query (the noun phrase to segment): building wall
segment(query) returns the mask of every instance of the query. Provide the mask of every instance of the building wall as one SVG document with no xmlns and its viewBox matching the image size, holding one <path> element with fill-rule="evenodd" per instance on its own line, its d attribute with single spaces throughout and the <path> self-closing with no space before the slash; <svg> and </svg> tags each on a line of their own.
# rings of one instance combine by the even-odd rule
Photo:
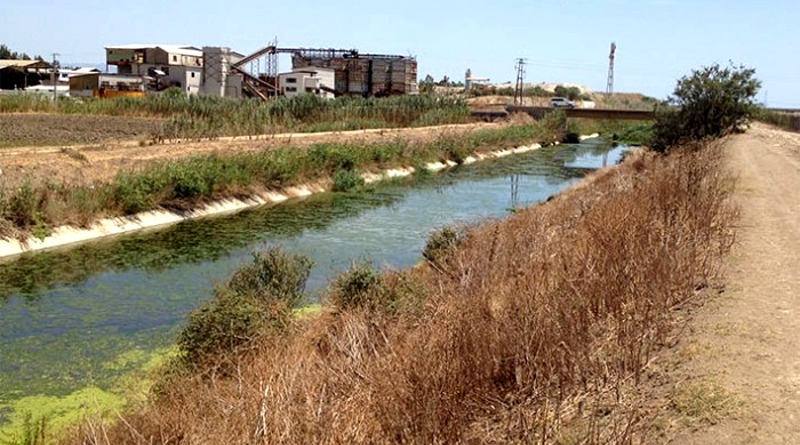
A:
<svg viewBox="0 0 800 445">
<path fill-rule="evenodd" d="M 106 63 L 109 64 L 119 65 L 139 63 L 145 63 L 145 52 L 132 49 L 120 49 L 108 48 L 106 51 Z"/>
<path fill-rule="evenodd" d="M 70 96 L 77 97 L 92 97 L 96 95 L 99 88 L 99 74 L 87 74 L 89 75 L 74 76 L 69 79 Z"/>
<path fill-rule="evenodd" d="M 173 85 L 180 88 L 189 95 L 199 94 L 201 88 L 203 71 L 203 67 L 197 67 L 174 65 L 148 64 L 131 65 L 132 72 L 127 74 L 132 74 L 142 76 L 146 76 L 150 74 L 150 69 L 160 70 L 166 73 L 166 80 Z"/>
<path fill-rule="evenodd" d="M 323 86 L 333 90 L 334 82 L 334 71 L 329 69 L 309 68 L 305 69 L 279 75 L 279 89 L 284 96 L 291 97 L 297 96 L 303 94 L 314 94 L 320 97 L 327 98 L 334 98 L 335 96 L 332 92 L 322 89 Z"/>
<path fill-rule="evenodd" d="M 204 63 L 203 72 L 203 76 L 201 84 L 201 94 L 217 96 L 240 98 L 242 95 L 242 76 L 232 71 L 231 66 L 241 60 L 241 56 L 233 52 L 229 48 L 215 47 L 203 47 L 203 59 Z"/>
</svg>

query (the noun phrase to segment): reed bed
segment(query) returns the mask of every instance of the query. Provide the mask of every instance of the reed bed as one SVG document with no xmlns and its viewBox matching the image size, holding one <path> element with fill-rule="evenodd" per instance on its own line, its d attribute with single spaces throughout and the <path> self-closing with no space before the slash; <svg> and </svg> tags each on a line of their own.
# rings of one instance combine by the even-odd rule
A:
<svg viewBox="0 0 800 445">
<path fill-rule="evenodd" d="M 611 414 L 624 409 L 618 397 L 623 387 L 637 381 L 649 359 L 671 334 L 676 309 L 693 300 L 717 276 L 720 257 L 731 247 L 736 212 L 729 202 L 730 181 L 721 173 L 719 144 L 662 154 L 638 153 L 620 166 L 597 173 L 586 182 L 555 199 L 502 220 L 433 235 L 426 251 L 427 265 L 407 271 L 373 274 L 360 263 L 331 286 L 328 306 L 319 316 L 297 320 L 285 329 L 254 336 L 245 346 L 225 350 L 199 366 L 177 365 L 162 377 L 149 402 L 121 414 L 115 421 L 88 420 L 64 439 L 64 443 L 105 444 L 272 444 L 629 443 L 644 432 L 636 411 L 618 417 Z"/>
<path fill-rule="evenodd" d="M 353 130 L 370 128 L 424 126 L 469 122 L 469 109 L 463 99 L 420 95 L 397 96 L 386 98 L 341 97 L 334 100 L 327 100 L 311 95 L 303 95 L 292 98 L 283 97 L 268 101 L 253 99 L 238 100 L 206 96 L 187 96 L 181 92 L 168 92 L 143 98 L 83 99 L 79 100 L 66 98 L 55 101 L 38 95 L 18 94 L 0 96 L 0 113 L 30 112 L 149 117 L 160 117 L 165 119 L 161 129 L 151 136 L 157 140 L 181 138 L 211 138 L 221 136 L 268 134 L 289 131 L 311 132 Z"/>
</svg>

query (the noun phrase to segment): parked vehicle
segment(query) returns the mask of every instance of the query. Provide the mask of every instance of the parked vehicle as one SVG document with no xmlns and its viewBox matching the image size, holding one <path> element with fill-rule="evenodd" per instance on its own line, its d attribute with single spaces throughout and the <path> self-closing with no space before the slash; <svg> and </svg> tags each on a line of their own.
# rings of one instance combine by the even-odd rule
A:
<svg viewBox="0 0 800 445">
<path fill-rule="evenodd" d="M 555 97 L 551 98 L 550 103 L 552 107 L 556 107 L 575 108 L 575 103 L 563 97 Z"/>
</svg>

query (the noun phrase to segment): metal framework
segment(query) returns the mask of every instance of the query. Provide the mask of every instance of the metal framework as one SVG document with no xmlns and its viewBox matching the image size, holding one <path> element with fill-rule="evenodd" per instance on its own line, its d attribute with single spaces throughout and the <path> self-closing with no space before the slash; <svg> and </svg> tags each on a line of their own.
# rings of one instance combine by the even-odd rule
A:
<svg viewBox="0 0 800 445">
<path fill-rule="evenodd" d="M 524 85 L 526 58 L 518 58 L 516 62 L 516 78 L 514 94 L 514 104 L 518 106 L 523 106 Z"/>
<path fill-rule="evenodd" d="M 413 60 L 413 58 L 399 55 L 371 54 L 362 54 L 356 49 L 310 48 L 282 48 L 277 46 L 277 39 L 274 39 L 269 45 L 245 57 L 231 66 L 232 70 L 242 74 L 244 78 L 243 87 L 250 95 L 266 99 L 273 96 L 277 96 L 279 91 L 278 78 L 279 68 L 278 63 L 280 54 L 290 54 L 294 57 L 306 59 L 339 59 L 356 62 L 360 59 L 366 60 L 397 61 Z M 387 80 L 388 90 L 392 91 L 391 76 Z M 261 70 L 263 58 L 264 71 Z M 349 62 L 346 71 L 350 71 Z"/>
<path fill-rule="evenodd" d="M 609 67 L 607 85 L 606 93 L 609 95 L 613 95 L 614 89 L 613 85 L 614 83 L 614 63 L 615 57 L 616 45 L 613 41 L 610 46 L 609 61 Z"/>
</svg>

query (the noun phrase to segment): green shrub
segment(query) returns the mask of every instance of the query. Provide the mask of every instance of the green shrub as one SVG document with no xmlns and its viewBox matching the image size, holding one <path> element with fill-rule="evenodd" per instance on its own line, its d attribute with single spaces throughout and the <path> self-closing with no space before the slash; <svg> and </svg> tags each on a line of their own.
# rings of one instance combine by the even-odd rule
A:
<svg viewBox="0 0 800 445">
<path fill-rule="evenodd" d="M 216 290 L 214 296 L 197 311 L 190 314 L 188 325 L 179 333 L 178 346 L 183 362 L 190 366 L 200 366 L 243 347 L 262 336 L 280 335 L 288 331 L 293 321 L 293 309 L 302 298 L 305 287 L 313 262 L 307 257 L 285 253 L 280 248 L 271 248 L 264 252 L 253 254 L 253 261 L 235 272 L 227 283 Z"/>
<path fill-rule="evenodd" d="M 340 169 L 335 172 L 333 179 L 334 182 L 333 187 L 333 191 L 344 192 L 352 190 L 364 184 L 365 181 L 357 171 L 353 170 Z"/>
<path fill-rule="evenodd" d="M 329 302 L 337 308 L 345 309 L 361 308 L 375 310 L 384 306 L 384 295 L 383 277 L 367 262 L 353 262 L 350 269 L 338 276 L 332 285 L 327 297 Z"/>
<path fill-rule="evenodd" d="M 452 254 L 461 241 L 461 237 L 458 231 L 451 227 L 444 227 L 430 234 L 424 248 L 422 254 L 425 259 L 434 264 L 441 264 Z"/>
<path fill-rule="evenodd" d="M 738 130 L 757 114 L 755 97 L 761 85 L 760 81 L 754 78 L 755 70 L 746 68 L 742 66 L 722 68 L 717 64 L 694 71 L 679 80 L 673 94 L 668 100 L 667 106 L 657 108 L 657 118 L 654 127 L 653 148 L 658 151 L 666 151 L 671 147 L 680 145 L 688 142 L 720 137 Z"/>
<path fill-rule="evenodd" d="M 114 200 L 116 204 L 124 214 L 132 214 L 153 209 L 158 201 L 158 197 L 156 193 L 160 187 L 154 181 L 152 175 L 141 173 L 119 173 L 116 179 L 113 192 Z"/>
<path fill-rule="evenodd" d="M 540 122 L 540 134 L 539 139 L 537 142 L 544 146 L 549 145 L 556 141 L 563 139 L 567 123 L 566 113 L 563 110 L 559 109 L 546 114 L 546 115 Z"/>
<path fill-rule="evenodd" d="M 472 154 L 471 148 L 463 141 L 451 137 L 441 136 L 434 143 L 439 152 L 443 154 L 444 159 L 441 160 L 445 161 L 450 160 L 460 165 Z"/>
<path fill-rule="evenodd" d="M 9 218 L 18 228 L 27 229 L 38 225 L 44 220 L 41 212 L 45 198 L 46 200 L 45 190 L 41 188 L 35 188 L 31 183 L 26 181 L 15 194 L 12 194 L 7 203 L 8 215 Z"/>
<path fill-rule="evenodd" d="M 236 294 L 261 299 L 285 301 L 291 308 L 297 305 L 302 298 L 313 261 L 304 256 L 285 253 L 279 248 L 273 247 L 263 252 L 253 254 L 253 262 L 237 270 L 231 277 L 226 287 Z"/>
<path fill-rule="evenodd" d="M 308 148 L 308 155 L 310 164 L 330 172 L 334 172 L 340 169 L 350 170 L 356 167 L 357 163 L 357 155 L 354 147 L 341 144 L 314 144 Z"/>
</svg>

